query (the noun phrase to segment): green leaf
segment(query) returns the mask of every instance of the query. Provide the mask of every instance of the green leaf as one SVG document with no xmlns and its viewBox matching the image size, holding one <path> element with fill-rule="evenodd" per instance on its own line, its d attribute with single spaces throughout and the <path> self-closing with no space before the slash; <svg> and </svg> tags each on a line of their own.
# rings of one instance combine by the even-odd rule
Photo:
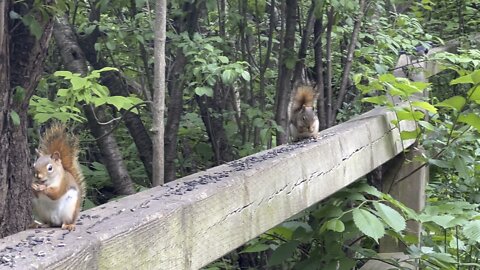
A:
<svg viewBox="0 0 480 270">
<path fill-rule="evenodd" d="M 435 130 L 435 127 L 430 123 L 426 121 L 418 121 L 418 124 L 426 129 L 426 130 L 433 131 Z"/>
<path fill-rule="evenodd" d="M 381 96 L 369 97 L 364 98 L 363 97 L 362 102 L 366 102 L 380 105 L 384 105 L 388 103 L 388 100 L 386 96 L 382 95 Z"/>
<path fill-rule="evenodd" d="M 245 81 L 250 81 L 251 77 L 249 72 L 247 71 L 243 71 L 241 74 L 241 75 Z"/>
<path fill-rule="evenodd" d="M 421 108 L 432 113 L 437 113 L 437 108 L 434 107 L 434 106 L 427 102 L 421 101 L 415 101 L 411 104 L 415 107 Z"/>
<path fill-rule="evenodd" d="M 249 246 L 240 252 L 240 254 L 245 253 L 254 253 L 264 251 L 270 249 L 270 246 L 262 243 L 258 243 Z"/>
<path fill-rule="evenodd" d="M 470 221 L 463 229 L 463 233 L 467 239 L 480 243 L 480 220 L 472 220 L 474 221 Z"/>
<path fill-rule="evenodd" d="M 328 221 L 327 221 L 325 226 L 326 228 L 326 229 L 337 232 L 344 232 L 345 230 L 345 226 L 343 222 L 341 220 L 337 219 L 332 219 Z"/>
<path fill-rule="evenodd" d="M 19 126 L 20 124 L 20 118 L 18 114 L 16 114 L 18 113 L 12 110 L 10 113 L 10 118 L 11 118 L 14 125 L 15 126 Z"/>
<path fill-rule="evenodd" d="M 399 232 L 405 229 L 406 225 L 405 219 L 395 210 L 389 206 L 382 203 L 374 202 L 373 204 L 378 213 L 378 214 L 394 231 Z"/>
<path fill-rule="evenodd" d="M 462 76 L 458 78 L 451 81 L 450 84 L 451 85 L 460 84 L 473 83 L 473 80 L 471 74 L 467 74 L 469 75 Z"/>
<path fill-rule="evenodd" d="M 128 102 L 125 97 L 121 96 L 111 96 L 106 98 L 107 103 L 112 105 L 116 107 L 117 110 L 122 110 L 120 109 L 124 108 L 125 103 L 129 103 Z"/>
<path fill-rule="evenodd" d="M 437 107 L 444 107 L 451 108 L 457 111 L 459 111 L 462 109 L 466 102 L 466 100 L 464 97 L 460 96 L 455 96 L 434 105 Z"/>
<path fill-rule="evenodd" d="M 229 59 L 227 57 L 223 56 L 218 56 L 219 61 L 224 64 L 225 64 L 229 63 Z"/>
<path fill-rule="evenodd" d="M 213 89 L 211 87 L 207 87 L 203 86 L 201 87 L 196 87 L 194 91 L 199 96 L 207 95 L 205 96 L 212 97 L 213 95 Z"/>
<path fill-rule="evenodd" d="M 77 90 L 85 88 L 87 85 L 87 79 L 81 77 L 73 76 L 70 81 L 72 85 L 72 89 L 75 90 Z"/>
<path fill-rule="evenodd" d="M 406 140 L 415 139 L 417 138 L 419 134 L 419 130 L 418 129 L 414 131 L 401 131 L 400 135 L 402 140 Z"/>
<path fill-rule="evenodd" d="M 480 85 L 476 86 L 475 86 L 470 89 L 468 93 L 469 98 L 474 101 L 479 101 L 480 99 Z"/>
<path fill-rule="evenodd" d="M 359 84 L 362 78 L 362 74 L 361 73 L 357 73 L 353 75 L 353 81 L 355 85 Z"/>
<path fill-rule="evenodd" d="M 479 116 L 474 113 L 470 113 L 468 114 L 461 114 L 458 119 L 459 122 L 465 123 L 473 127 L 479 132 L 480 132 L 480 116 Z"/>
<path fill-rule="evenodd" d="M 474 84 L 480 84 L 480 69 L 478 70 L 477 70 L 470 74 L 471 77 Z"/>
<path fill-rule="evenodd" d="M 469 171 L 466 163 L 464 159 L 459 156 L 456 156 L 454 159 L 453 163 L 456 170 L 461 178 L 466 179 L 470 178 L 469 177 Z"/>
<path fill-rule="evenodd" d="M 297 247 L 300 243 L 299 241 L 290 241 L 285 243 L 281 245 L 276 249 L 273 252 L 271 256 L 268 261 L 268 265 L 271 266 L 278 265 L 285 261 L 287 259 L 292 257 Z"/>
<path fill-rule="evenodd" d="M 378 79 L 379 79 L 380 83 L 381 82 L 393 83 L 396 82 L 396 77 L 392 74 L 384 74 L 380 75 Z"/>
<path fill-rule="evenodd" d="M 433 222 L 437 224 L 443 228 L 448 228 L 452 226 L 449 223 L 456 217 L 449 215 L 436 215 L 428 218 L 428 220 Z"/>
<path fill-rule="evenodd" d="M 234 80 L 234 76 L 235 74 L 233 70 L 227 69 L 228 70 L 224 70 L 221 76 L 222 77 L 222 81 L 226 84 L 231 84 Z"/>
<path fill-rule="evenodd" d="M 69 90 L 67 89 L 59 89 L 57 92 L 57 96 L 62 97 L 64 97 L 68 95 L 69 94 Z"/>
<path fill-rule="evenodd" d="M 73 76 L 72 72 L 68 71 L 56 71 L 53 75 L 57 77 L 63 77 L 67 79 L 69 79 Z"/>
<path fill-rule="evenodd" d="M 10 19 L 20 19 L 21 17 L 21 15 L 16 12 L 12 10 L 9 12 Z"/>
<path fill-rule="evenodd" d="M 363 233 L 368 236 L 372 238 L 378 243 L 378 239 L 384 236 L 385 230 L 383 225 L 381 221 L 374 215 L 368 211 L 360 208 L 355 208 L 352 212 L 354 222 L 358 229 Z"/>
</svg>

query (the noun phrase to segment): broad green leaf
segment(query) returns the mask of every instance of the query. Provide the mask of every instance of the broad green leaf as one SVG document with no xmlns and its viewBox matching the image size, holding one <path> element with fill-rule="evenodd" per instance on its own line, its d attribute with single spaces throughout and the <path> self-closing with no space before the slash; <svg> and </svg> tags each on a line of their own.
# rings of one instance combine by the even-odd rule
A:
<svg viewBox="0 0 480 270">
<path fill-rule="evenodd" d="M 467 114 L 461 114 L 458 119 L 459 122 L 465 123 L 472 126 L 473 127 L 479 132 L 480 132 L 480 116 L 475 114 L 476 113 L 471 113 Z"/>
<path fill-rule="evenodd" d="M 430 123 L 426 121 L 418 121 L 418 124 L 426 129 L 426 130 L 433 131 L 435 130 L 435 127 Z"/>
<path fill-rule="evenodd" d="M 480 84 L 480 69 L 478 70 L 477 70 L 470 74 L 473 82 L 475 84 Z"/>
<path fill-rule="evenodd" d="M 448 215 L 436 215 L 427 218 L 428 221 L 431 221 L 437 224 L 443 228 L 447 228 L 452 227 L 448 224 L 454 219 L 454 216 Z"/>
<path fill-rule="evenodd" d="M 426 110 L 432 113 L 437 113 L 437 110 L 434 106 L 427 102 L 421 101 L 415 101 L 411 104 L 415 107 L 421 108 Z"/>
<path fill-rule="evenodd" d="M 225 64 L 229 63 L 229 59 L 227 57 L 223 56 L 218 56 L 219 61 L 224 64 Z"/>
<path fill-rule="evenodd" d="M 394 231 L 399 232 L 405 229 L 406 225 L 405 219 L 395 210 L 389 206 L 382 203 L 374 202 L 373 204 L 379 215 Z"/>
<path fill-rule="evenodd" d="M 118 111 L 124 108 L 125 103 L 129 103 L 128 102 L 125 97 L 121 96 L 111 96 L 106 98 L 107 103 L 112 105 L 116 107 Z"/>
<path fill-rule="evenodd" d="M 75 90 L 77 90 L 85 88 L 87 85 L 87 79 L 80 77 L 75 76 L 71 78 L 70 81 L 72 85 L 72 89 Z"/>
<path fill-rule="evenodd" d="M 397 117 L 399 121 L 406 120 L 412 120 L 419 121 L 424 119 L 425 114 L 422 112 L 418 110 L 412 112 L 409 108 L 401 108 L 397 110 L 396 111 Z"/>
<path fill-rule="evenodd" d="M 233 70 L 227 69 L 228 70 L 224 70 L 221 76 L 222 77 L 222 81 L 226 84 L 231 84 L 234 80 L 234 76 L 235 74 Z"/>
<path fill-rule="evenodd" d="M 473 83 L 473 80 L 471 74 L 467 74 L 469 75 L 462 76 L 458 78 L 451 81 L 450 84 L 451 85 L 460 84 Z"/>
<path fill-rule="evenodd" d="M 384 227 L 380 220 L 374 215 L 366 210 L 358 208 L 356 208 L 352 211 L 354 223 L 361 232 L 368 236 L 372 238 L 377 242 L 379 238 L 383 237 L 385 233 Z"/>
<path fill-rule="evenodd" d="M 278 265 L 285 261 L 287 259 L 292 257 L 297 247 L 300 243 L 299 241 L 289 241 L 281 245 L 276 249 L 273 252 L 268 261 L 268 265 L 271 266 Z"/>
<path fill-rule="evenodd" d="M 414 131 L 401 131 L 400 135 L 402 140 L 406 140 L 415 139 L 417 138 L 419 134 L 419 130 L 418 129 Z"/>
<path fill-rule="evenodd" d="M 19 126 L 20 124 L 20 118 L 18 114 L 16 114 L 18 113 L 12 110 L 10 113 L 10 117 L 12 120 L 12 124 L 13 122 L 14 126 Z"/>
<path fill-rule="evenodd" d="M 480 220 L 472 220 L 474 221 L 470 221 L 463 229 L 463 233 L 467 239 L 480 243 Z"/>
<path fill-rule="evenodd" d="M 196 87 L 194 91 L 199 96 L 207 95 L 205 96 L 212 97 L 213 95 L 213 89 L 211 87 L 207 87 L 203 86 L 201 87 Z"/>
<path fill-rule="evenodd" d="M 460 96 L 456 96 L 449 98 L 439 103 L 435 104 L 436 107 L 445 107 L 455 109 L 456 111 L 460 111 L 462 109 L 466 102 L 466 100 L 464 97 Z"/>
<path fill-rule="evenodd" d="M 479 101 L 480 99 L 480 85 L 472 87 L 469 91 L 468 93 L 469 99 L 475 101 Z"/>
<path fill-rule="evenodd" d="M 68 95 L 69 93 L 69 89 L 59 89 L 57 92 L 57 96 L 63 97 Z"/>
<path fill-rule="evenodd" d="M 270 249 L 270 246 L 262 243 L 257 243 L 253 245 L 251 245 L 249 246 L 240 252 L 240 254 L 243 253 L 254 253 L 264 251 Z"/>
<path fill-rule="evenodd" d="M 357 73 L 353 75 L 353 81 L 355 85 L 359 84 L 362 78 L 362 74 L 361 73 Z"/>
<path fill-rule="evenodd" d="M 73 75 L 72 72 L 68 71 L 56 71 L 53 75 L 57 77 L 63 77 L 67 79 L 70 79 L 72 76 Z"/>
<path fill-rule="evenodd" d="M 345 230 L 345 226 L 343 222 L 341 220 L 337 219 L 332 219 L 328 221 L 327 221 L 325 226 L 326 228 L 326 229 L 337 232 L 342 232 Z"/>
<path fill-rule="evenodd" d="M 251 77 L 250 78 L 250 73 L 247 71 L 243 71 L 241 74 L 241 75 L 245 81 L 250 81 Z"/>
<path fill-rule="evenodd" d="M 453 258 L 451 254 L 445 253 L 428 253 L 427 256 L 429 256 L 439 260 L 440 261 L 448 263 L 456 263 L 457 261 Z"/>
<path fill-rule="evenodd" d="M 396 77 L 392 74 L 383 74 L 379 76 L 379 81 L 382 82 L 394 83 L 396 81 Z"/>
<path fill-rule="evenodd" d="M 388 103 L 387 97 L 383 95 L 380 96 L 370 97 L 363 98 L 362 101 L 362 102 L 366 102 L 380 105 L 384 105 Z"/>
<path fill-rule="evenodd" d="M 464 159 L 458 156 L 457 155 L 454 159 L 453 163 L 456 170 L 461 178 L 466 179 L 470 178 L 469 177 L 469 171 L 466 163 Z"/>
</svg>

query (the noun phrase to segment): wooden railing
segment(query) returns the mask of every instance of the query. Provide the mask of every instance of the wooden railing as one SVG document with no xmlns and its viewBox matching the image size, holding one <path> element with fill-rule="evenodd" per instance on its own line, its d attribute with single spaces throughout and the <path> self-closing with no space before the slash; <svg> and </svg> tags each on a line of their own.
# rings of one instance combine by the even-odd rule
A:
<svg viewBox="0 0 480 270">
<path fill-rule="evenodd" d="M 68 232 L 58 229 L 27 230 L 0 240 L 0 269 L 56 269 L 197 269 L 211 262 L 310 206 L 324 199 L 402 153 L 404 149 L 412 145 L 413 141 L 400 141 L 399 130 L 392 126 L 391 120 L 395 119 L 395 113 L 382 109 L 375 109 L 354 119 L 321 132 L 319 139 L 281 146 L 179 179 L 163 186 L 150 189 L 82 212 L 76 232 Z M 423 207 L 423 189 L 428 173 L 425 169 L 409 174 L 417 167 L 413 162 L 396 171 L 395 175 L 411 175 L 400 183 L 384 181 L 396 198 L 417 210 Z M 385 239 L 380 251 L 391 252 L 399 249 Z M 418 67 L 428 70 L 427 76 L 439 72 L 435 67 L 417 63 Z M 414 123 L 402 121 L 402 130 L 414 130 Z M 416 73 L 411 79 L 425 80 L 423 73 Z M 409 230 L 420 233 L 417 224 L 409 224 Z M 400 59 L 399 66 L 412 60 L 406 56 Z M 455 44 L 434 51 L 443 51 L 455 48 Z M 384 269 L 373 265 L 363 269 Z M 388 163 L 394 167 L 403 162 Z"/>
<path fill-rule="evenodd" d="M 18 269 L 197 269 L 220 257 L 292 216 L 343 188 L 396 156 L 412 143 L 400 141 L 398 130 L 391 125 L 395 113 L 380 109 L 375 109 L 350 121 L 321 132 L 319 139 L 281 146 L 192 175 L 82 212 L 77 230 L 69 233 L 60 229 L 49 229 L 27 230 L 0 240 L 0 265 L 9 269 L 11 264 Z M 414 129 L 413 123 L 405 123 L 404 130 Z"/>
</svg>

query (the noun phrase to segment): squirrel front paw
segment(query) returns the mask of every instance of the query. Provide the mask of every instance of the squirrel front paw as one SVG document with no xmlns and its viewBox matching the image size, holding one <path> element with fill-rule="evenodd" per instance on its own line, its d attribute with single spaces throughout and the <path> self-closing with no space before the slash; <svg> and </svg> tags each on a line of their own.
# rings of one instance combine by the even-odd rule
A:
<svg viewBox="0 0 480 270">
<path fill-rule="evenodd" d="M 75 229 L 75 224 L 62 224 L 62 229 L 65 229 L 69 231 L 74 231 Z"/>
<path fill-rule="evenodd" d="M 38 191 L 42 191 L 46 189 L 46 185 L 33 182 L 31 186 L 33 190 Z"/>
</svg>

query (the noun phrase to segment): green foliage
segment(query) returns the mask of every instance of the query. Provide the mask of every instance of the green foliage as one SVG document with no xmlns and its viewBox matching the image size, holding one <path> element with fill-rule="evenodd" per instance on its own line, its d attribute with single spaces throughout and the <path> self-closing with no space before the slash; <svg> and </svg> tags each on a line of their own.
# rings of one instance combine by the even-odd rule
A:
<svg viewBox="0 0 480 270">
<path fill-rule="evenodd" d="M 74 74 L 68 71 L 57 71 L 53 75 L 62 79 L 68 82 L 68 88 L 59 88 L 56 94 L 56 98 L 52 101 L 46 98 L 35 95 L 30 101 L 30 112 L 33 116 L 34 120 L 39 123 L 43 123 L 53 118 L 64 122 L 71 120 L 81 122 L 85 121 L 81 109 L 77 108 L 79 104 L 86 105 L 91 105 L 97 107 L 106 104 L 112 105 L 118 110 L 124 109 L 126 110 L 143 101 L 135 96 L 126 97 L 120 96 L 109 96 L 109 89 L 97 82 L 102 72 L 112 71 L 116 68 L 103 68 L 100 70 L 93 70 L 91 73 L 84 77 L 78 74 Z M 132 112 L 138 112 L 136 109 Z"/>
<path fill-rule="evenodd" d="M 216 37 L 204 37 L 196 32 L 191 39 L 187 33 L 183 33 L 177 36 L 171 36 L 177 47 L 182 49 L 184 54 L 188 60 L 187 69 L 192 71 L 191 76 L 186 76 L 186 80 L 189 81 L 188 86 L 199 96 L 205 95 L 211 98 L 214 94 L 214 88 L 217 83 L 222 83 L 226 85 L 234 85 L 240 78 L 246 81 L 250 81 L 250 74 L 247 70 L 247 62 L 239 61 L 230 63 L 229 58 L 223 55 L 223 51 L 217 47 L 223 46 L 222 38 Z"/>
</svg>

